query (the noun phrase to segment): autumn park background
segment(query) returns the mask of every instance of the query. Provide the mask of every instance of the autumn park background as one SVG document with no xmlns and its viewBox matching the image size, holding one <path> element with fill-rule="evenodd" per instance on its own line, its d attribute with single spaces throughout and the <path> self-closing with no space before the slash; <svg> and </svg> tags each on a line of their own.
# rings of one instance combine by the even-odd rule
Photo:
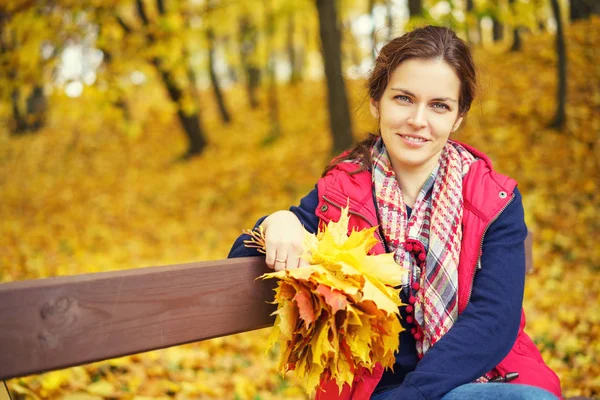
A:
<svg viewBox="0 0 600 400">
<path fill-rule="evenodd" d="M 593 0 L 104 0 L 0 1 L 0 282 L 225 258 L 234 239 L 260 216 L 295 203 L 313 187 L 330 156 L 377 126 L 368 112 L 363 80 L 379 47 L 389 38 L 425 23 L 449 25 L 472 44 L 481 76 L 480 93 L 458 138 L 488 152 L 498 170 L 517 179 L 524 199 L 527 223 L 534 236 L 534 270 L 527 276 L 525 305 L 529 331 L 548 363 L 561 377 L 565 396 L 600 396 L 600 255 L 599 236 L 600 178 L 600 2 Z M 191 399 L 202 398 L 269 399 L 309 397 L 291 374 L 284 378 L 277 373 L 274 354 L 266 349 L 267 329 L 8 381 L 13 399 Z"/>
</svg>

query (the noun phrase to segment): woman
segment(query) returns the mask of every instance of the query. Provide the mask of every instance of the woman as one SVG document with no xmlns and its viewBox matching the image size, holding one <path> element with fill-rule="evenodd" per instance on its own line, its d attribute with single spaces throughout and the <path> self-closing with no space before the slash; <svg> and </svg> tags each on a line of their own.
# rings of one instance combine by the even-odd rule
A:
<svg viewBox="0 0 600 400">
<path fill-rule="evenodd" d="M 403 330 L 393 372 L 376 370 L 350 387 L 346 385 L 340 396 L 334 382 L 323 382 L 317 398 L 431 399 L 550 399 L 561 395 L 559 378 L 545 364 L 530 338 L 523 331 L 525 320 L 522 310 L 525 270 L 524 241 L 527 233 L 520 194 L 515 181 L 493 171 L 490 161 L 483 153 L 448 138 L 461 125 L 475 96 L 476 76 L 473 60 L 467 45 L 449 29 L 429 26 L 413 31 L 395 39 L 382 48 L 368 82 L 371 114 L 379 121 L 379 132 L 332 161 L 312 192 L 302 199 L 299 206 L 276 212 L 256 222 L 266 230 L 266 265 L 277 270 L 301 267 L 305 261 L 300 258 L 305 232 L 316 233 L 319 224 L 339 219 L 341 207 L 350 202 L 350 229 L 361 229 L 379 225 L 378 241 L 373 253 L 393 252 L 397 264 L 410 272 L 400 294 L 406 306 L 401 308 Z M 233 246 L 229 257 L 256 255 L 253 250 L 244 248 L 242 235 Z"/>
</svg>

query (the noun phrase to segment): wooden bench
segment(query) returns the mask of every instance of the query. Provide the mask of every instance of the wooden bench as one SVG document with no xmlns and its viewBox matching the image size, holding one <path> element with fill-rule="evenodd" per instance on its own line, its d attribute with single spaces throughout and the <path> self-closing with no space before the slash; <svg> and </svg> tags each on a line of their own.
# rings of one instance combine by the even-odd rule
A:
<svg viewBox="0 0 600 400">
<path fill-rule="evenodd" d="M 126 355 L 224 336 L 271 326 L 274 320 L 270 315 L 275 307 L 266 301 L 272 301 L 274 281 L 254 280 L 266 270 L 263 257 L 193 263 L 23 281 L 0 284 L 0 380 L 74 366 Z"/>
<path fill-rule="evenodd" d="M 267 327 L 273 324 L 274 318 L 269 315 L 276 308 L 267 301 L 272 301 L 275 281 L 254 280 L 266 270 L 263 257 L 202 262 L 23 281 L 0 284 L 0 380 L 4 380 L 103 360 Z M 531 237 L 526 242 L 528 271 L 532 269 Z"/>
</svg>

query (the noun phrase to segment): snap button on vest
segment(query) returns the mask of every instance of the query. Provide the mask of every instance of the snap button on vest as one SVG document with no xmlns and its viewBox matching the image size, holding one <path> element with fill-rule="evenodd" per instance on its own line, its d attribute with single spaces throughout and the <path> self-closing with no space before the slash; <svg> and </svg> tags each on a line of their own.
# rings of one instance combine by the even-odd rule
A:
<svg viewBox="0 0 600 400">
<path fill-rule="evenodd" d="M 322 212 L 326 212 L 328 209 L 328 205 L 325 204 L 321 206 L 321 210 Z"/>
<path fill-rule="evenodd" d="M 499 193 L 499 197 L 503 199 L 507 197 L 507 193 L 503 191 L 502 191 L 500 192 Z"/>
</svg>

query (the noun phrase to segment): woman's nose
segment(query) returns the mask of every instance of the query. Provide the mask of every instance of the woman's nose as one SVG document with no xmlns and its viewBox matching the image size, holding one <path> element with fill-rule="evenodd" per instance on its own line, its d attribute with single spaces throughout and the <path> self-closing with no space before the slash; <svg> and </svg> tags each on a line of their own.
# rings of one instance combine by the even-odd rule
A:
<svg viewBox="0 0 600 400">
<path fill-rule="evenodd" d="M 407 120 L 408 124 L 415 127 L 416 128 L 422 128 L 426 126 L 425 109 L 425 108 L 420 106 L 415 108 L 413 113 L 411 114 Z"/>
</svg>

